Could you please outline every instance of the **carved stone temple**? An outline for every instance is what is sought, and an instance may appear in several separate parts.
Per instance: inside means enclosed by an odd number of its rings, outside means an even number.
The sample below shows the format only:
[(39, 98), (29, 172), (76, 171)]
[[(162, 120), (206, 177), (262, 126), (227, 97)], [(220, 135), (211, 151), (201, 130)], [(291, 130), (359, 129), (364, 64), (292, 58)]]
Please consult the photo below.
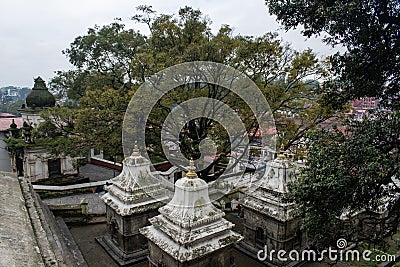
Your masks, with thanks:
[[(284, 200), (288, 192), (287, 184), (296, 178), (296, 165), (282, 150), (277, 158), (267, 163), (265, 174), (259, 182), (249, 188), (243, 201), (244, 213), (244, 229), (243, 233), (244, 239), (237, 248), (254, 258), (260, 250), (266, 247), (268, 252), (275, 249), (275, 251), (284, 250), (288, 253), (295, 249), (299, 251), (304, 247), (300, 230), (299, 219), (293, 216), (294, 203), (289, 203)], [(270, 266), (296, 266), (299, 262), (289, 260), (285, 262), (277, 260), (277, 252), (271, 260), (267, 259), (264, 263)]]
[(18, 173), (33, 182), (50, 179), (56, 179), (60, 177), (74, 175), (78, 174), (78, 170), (74, 164), (74, 159), (67, 155), (63, 155), (53, 156), (48, 154), (44, 146), (37, 145), (33, 139), (32, 134), (32, 130), (38, 127), (40, 123), (44, 121), (40, 114), (45, 109), (55, 106), (55, 98), (49, 91), (44, 81), (41, 77), (34, 78), (34, 85), (31, 92), (26, 96), (26, 105), (24, 104), (21, 109), (17, 110), (22, 114), (23, 124), (22, 131), (25, 143), (30, 144), (24, 147), (23, 152), (17, 155), (13, 155), (12, 164), (16, 166), (13, 168), (18, 170)]
[(178, 180), (175, 185), (175, 193), (173, 199), (166, 205), (159, 209), (160, 215), (150, 219), (151, 225), (143, 228), (139, 231), (149, 240), (149, 266), (185, 267), (234, 266), (234, 259), (231, 254), (234, 245), (242, 239), (240, 235), (232, 231), (234, 224), (224, 219), (224, 213), (216, 208), (210, 201), (208, 194), (208, 186), (205, 181), (197, 177), (193, 161), (190, 161), (189, 171), (186, 176)]
[(147, 239), (139, 233), (139, 229), (149, 224), (148, 219), (158, 214), (157, 209), (163, 205), (163, 201), (166, 202), (168, 198), (157, 179), (150, 174), (150, 163), (147, 159), (140, 155), (139, 149), (135, 146), (132, 155), (124, 159), (123, 164), (123, 169), (120, 175), (112, 179), (113, 184), (108, 187), (108, 192), (102, 198), (106, 205), (106, 212), (108, 229), (107, 234), (96, 239), (110, 255), (120, 266), (129, 265), (141, 261), (146, 260), (148, 254), (147, 245)]

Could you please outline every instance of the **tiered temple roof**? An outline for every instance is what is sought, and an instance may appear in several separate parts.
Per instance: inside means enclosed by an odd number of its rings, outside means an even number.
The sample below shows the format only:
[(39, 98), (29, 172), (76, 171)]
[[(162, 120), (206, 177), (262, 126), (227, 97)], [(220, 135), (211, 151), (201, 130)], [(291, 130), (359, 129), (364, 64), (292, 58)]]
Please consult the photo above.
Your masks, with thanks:
[(103, 201), (122, 216), (127, 216), (140, 213), (160, 207), (168, 198), (158, 179), (151, 175), (150, 168), (150, 163), (147, 159), (140, 155), (139, 149), (135, 146), (132, 155), (124, 159), (122, 172), (116, 177), (111, 180), (112, 184), (108, 189), (108, 193), (102, 196)]
[(288, 193), (288, 183), (296, 179), (296, 166), (294, 162), (287, 157), (286, 153), (281, 151), (277, 158), (271, 161), (266, 164), (266, 170), (263, 177), (259, 180), (260, 181), (249, 188), (243, 203), (246, 208), (249, 208), (277, 219), (283, 221), (293, 218), (292, 210), (293, 211), (294, 204), (287, 201), (285, 198)]

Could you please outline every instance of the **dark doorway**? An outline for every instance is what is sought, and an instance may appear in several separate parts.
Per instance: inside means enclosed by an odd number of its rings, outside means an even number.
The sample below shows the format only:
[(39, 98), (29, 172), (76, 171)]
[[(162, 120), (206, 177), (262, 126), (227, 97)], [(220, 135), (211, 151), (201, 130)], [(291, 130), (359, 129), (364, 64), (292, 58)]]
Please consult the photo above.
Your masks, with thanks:
[(256, 245), (262, 247), (264, 246), (264, 230), (260, 227), (259, 226), (256, 230), (256, 238), (255, 242), (256, 240)]
[(49, 159), (48, 162), (48, 166), (49, 178), (58, 177), (56, 176), (61, 176), (61, 160), (59, 159)]

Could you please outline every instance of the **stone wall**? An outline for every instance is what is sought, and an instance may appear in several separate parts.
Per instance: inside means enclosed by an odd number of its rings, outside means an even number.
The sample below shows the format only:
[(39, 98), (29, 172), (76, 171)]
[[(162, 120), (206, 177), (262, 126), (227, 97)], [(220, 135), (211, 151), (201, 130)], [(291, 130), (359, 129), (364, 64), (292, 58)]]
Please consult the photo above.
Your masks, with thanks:
[[(299, 228), (299, 221), (296, 219), (285, 221), (280, 221), (250, 209), (245, 209), (244, 216), (245, 222), (243, 235), (245, 238), (242, 242), (242, 246), (248, 250), (246, 254), (247, 254), (254, 258), (256, 257), (258, 250), (264, 249), (267, 246), (268, 251), (274, 250), (276, 251), (283, 250), (288, 252), (294, 249), (300, 251), (305, 244), (301, 244), (302, 238)], [(258, 228), (263, 230), (264, 239), (260, 239), (256, 237)], [(275, 266), (284, 266), (290, 263), (279, 262), (276, 258), (273, 262)]]
[[(24, 176), (32, 182), (35, 182), (52, 178), (49, 172), (49, 160), (53, 158), (47, 153), (44, 147), (40, 146), (29, 146), (24, 149)], [(60, 172), (58, 176), (71, 175), (75, 175), (79, 173), (76, 167), (74, 167), (72, 158), (68, 156), (59, 158), (60, 162)]]
[(63, 222), (56, 219), (46, 206), (42, 203), (40, 198), (33, 190), (31, 184), (22, 177), (17, 178), (15, 174), (0, 172), (0, 177), (2, 181), (2, 185), (0, 188), (0, 210), (2, 215), (0, 221), (0, 252), (2, 256), (0, 259), (0, 266), (87, 266), (79, 249), (72, 238), (70, 238), (68, 229), (65, 226), (63, 231), (60, 227)]
[(93, 192), (96, 188), (100, 187), (102, 188), (105, 183), (111, 181), (97, 181), (99, 182), (94, 182), (77, 184), (62, 186), (37, 185), (33, 185), (35, 192), (39, 194), (41, 198), (45, 199), (46, 198), (53, 198), (71, 195), (81, 194), (88, 193), (93, 193)]
[(149, 225), (148, 219), (157, 215), (158, 213), (156, 210), (149, 213), (137, 214), (132, 215), (123, 217), (115, 213), (113, 209), (106, 205), (107, 220), (109, 229), (108, 234), (109, 238), (115, 242), (121, 250), (125, 253), (130, 253), (141, 250), (145, 249), (147, 246), (147, 239), (143, 235), (139, 233), (139, 229), (144, 226)]
[(86, 267), (87, 265), (79, 249), (62, 220), (57, 220), (46, 205), (42, 203), (40, 197), (35, 193), (31, 184), (22, 177), (18, 177), (29, 214), (40, 252), (45, 262), (45, 266), (73, 266)]

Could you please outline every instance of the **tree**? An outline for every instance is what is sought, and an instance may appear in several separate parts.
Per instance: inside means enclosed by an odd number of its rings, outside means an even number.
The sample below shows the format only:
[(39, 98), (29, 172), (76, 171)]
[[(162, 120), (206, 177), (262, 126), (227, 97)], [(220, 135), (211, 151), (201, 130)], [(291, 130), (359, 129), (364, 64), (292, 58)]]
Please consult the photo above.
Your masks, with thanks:
[(270, 13), (276, 15), (278, 20), (284, 25), (286, 29), (294, 28), (300, 25), (304, 27), (303, 34), (308, 37), (326, 33), (324, 40), (329, 45), (346, 47), (347, 51), (342, 54), (337, 54), (332, 58), (336, 74), (340, 77), (342, 92), (349, 99), (367, 96), (382, 98), (382, 104), (387, 104), (398, 109), (399, 105), (400, 51), (400, 39), (398, 34), (400, 29), (399, 8), (399, 2), (395, 0), (374, 1), (370, 0), (354, 1), (323, 1), (303, 0), (287, 1), (267, 0)]
[(93, 28), (89, 28), (87, 35), (77, 37), (68, 49), (62, 51), (68, 58), (70, 62), (77, 69), (66, 71), (58, 71), (56, 76), (52, 79), (51, 86), (58, 89), (67, 91), (67, 96), (72, 99), (78, 99), (85, 95), (85, 90), (98, 89), (106, 86), (109, 88), (118, 89), (122, 88), (128, 92), (131, 88), (132, 84), (136, 83), (136, 77), (132, 77), (131, 61), (139, 51), (145, 49), (145, 37), (138, 32), (130, 29), (125, 29), (125, 25), (117, 21), (102, 27), (96, 26)]
[(17, 115), (18, 116), (20, 116), (20, 112), (18, 111), (24, 103), (26, 101), (21, 100), (17, 100), (15, 101), (11, 101), (7, 103), (3, 104), (2, 102), (0, 105), (0, 110), (1, 112), (5, 112)]
[[(300, 180), (292, 186), (293, 199), (298, 202), (304, 221), (304, 226), (311, 234), (317, 244), (324, 246), (330, 245), (342, 235), (353, 241), (365, 240), (373, 242), (380, 242), (386, 236), (396, 232), (399, 219), (399, 211), (397, 199), (393, 194), (399, 190), (393, 180), (400, 178), (399, 157), (400, 146), (399, 119), (400, 37), (399, 2), (390, 0), (378, 1), (363, 0), (359, 1), (318, 1), (302, 0), (286, 1), (268, 0), (269, 13), (277, 15), (279, 21), (288, 29), (303, 26), (303, 34), (308, 37), (313, 35), (326, 34), (324, 41), (329, 45), (346, 47), (346, 51), (335, 55), (331, 58), (333, 69), (337, 79), (325, 87), (327, 97), (325, 102), (335, 106), (343, 105), (350, 100), (363, 97), (375, 97), (380, 101), (380, 107), (361, 123), (350, 119), (344, 122), (345, 131), (317, 131), (309, 136), (308, 148), (309, 160)], [(365, 236), (362, 223), (353, 222), (345, 233), (338, 229), (343, 229), (343, 222), (338, 218), (344, 214), (354, 214), (361, 211), (374, 211), (384, 198), (390, 218), (385, 217), (368, 221), (381, 226), (389, 220), (391, 224), (384, 227), (374, 235)]]
[[(399, 125), (400, 121), (399, 112), (395, 112), (390, 115), (390, 119), (382, 119), (358, 121), (350, 120), (346, 123), (346, 130), (340, 130), (336, 129), (332, 131), (324, 129), (308, 133), (308, 161), (298, 182), (291, 185), (291, 199), (298, 203), (300, 214), (304, 217), (303, 225), (308, 231), (310, 237), (318, 247), (324, 247), (335, 244), (336, 240), (345, 237), (347, 241), (359, 242), (364, 241), (380, 244), (385, 236), (396, 232), (400, 214), (396, 183), (393, 183), (393, 178), (398, 176), (399, 172), (400, 154), (395, 151), (390, 143), (399, 143), (400, 129)], [(382, 209), (388, 209), (388, 213), (378, 214)], [(371, 227), (374, 231), (365, 231)], [(362, 212), (362, 218), (357, 214)]]
[[(76, 68), (71, 71), (58, 73), (53, 82), (64, 88), (70, 97), (78, 99), (79, 105), (74, 131), (76, 135), (86, 141), (88, 145), (101, 145), (105, 150), (109, 145), (122, 149), (117, 137), (121, 135), (120, 127), (103, 126), (103, 122), (109, 119), (98, 120), (104, 115), (118, 118), (115, 122), (120, 122), (128, 102), (125, 97), (114, 98), (114, 93), (118, 96), (134, 92), (135, 88), (153, 74), (168, 67), (184, 62), (197, 60), (218, 62), (232, 66), (248, 75), (266, 96), (278, 119), (278, 130), (285, 133), (281, 141), (288, 147), (299, 142), (305, 132), (333, 115), (334, 111), (331, 106), (321, 105), (321, 94), (315, 81), (309, 81), (310, 77), (316, 80), (328, 76), (324, 63), (319, 61), (311, 50), (297, 52), (281, 41), (276, 34), (268, 33), (260, 37), (234, 36), (231, 28), (224, 24), (214, 36), (209, 27), (210, 21), (199, 11), (188, 7), (182, 8), (177, 16), (172, 15), (158, 14), (149, 7), (141, 6), (138, 13), (132, 20), (148, 25), (151, 34), (145, 37), (132, 30), (128, 30), (118, 21), (102, 28), (97, 27), (89, 30), (87, 35), (78, 37), (65, 52), (70, 61)], [(153, 158), (165, 158), (160, 143), (161, 125), (174, 106), (194, 97), (202, 96), (219, 100), (238, 110), (247, 130), (252, 133), (251, 139), (255, 139), (258, 127), (254, 117), (247, 105), (227, 89), (211, 84), (200, 84), (196, 83), (177, 88), (163, 97), (154, 108), (148, 120), (147, 137), (148, 150)], [(187, 158), (197, 158), (200, 154), (198, 147), (203, 139), (208, 136), (213, 138), (218, 145), (218, 156), (213, 165), (225, 160), (229, 153), (230, 145), (221, 126), (209, 119), (201, 118), (188, 123), (181, 137), (182, 149)], [(102, 104), (107, 96), (115, 101), (108, 107), (119, 107), (113, 110)], [(111, 144), (102, 138), (102, 133), (116, 137)], [(201, 176), (206, 177), (206, 172)]]
[(40, 114), (45, 121), (41, 123), (35, 134), (35, 138), (40, 142), (44, 144), (49, 152), (55, 155), (67, 154), (73, 156), (86, 156), (91, 148), (95, 148), (103, 150), (104, 154), (113, 157), (123, 155), (121, 134), (124, 115), (127, 105), (131, 98), (133, 91), (125, 93), (124, 89), (115, 90), (110, 88), (103, 88), (105, 89), (86, 91), (86, 95), (79, 99), (79, 107), (72, 108), (62, 107), (55, 107), (46, 109)]

